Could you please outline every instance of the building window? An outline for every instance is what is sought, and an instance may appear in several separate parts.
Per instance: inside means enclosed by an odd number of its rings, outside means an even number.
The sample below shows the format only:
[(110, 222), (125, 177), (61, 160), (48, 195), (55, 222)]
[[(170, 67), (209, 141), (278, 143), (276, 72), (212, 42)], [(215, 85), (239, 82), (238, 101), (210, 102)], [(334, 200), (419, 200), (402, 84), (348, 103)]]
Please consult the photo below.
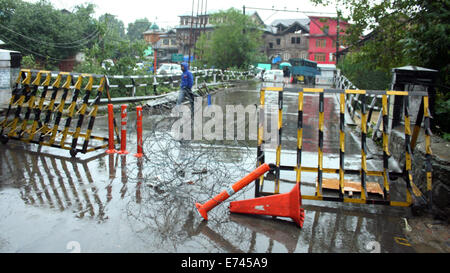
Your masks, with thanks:
[(169, 39), (163, 39), (163, 45), (169, 45)]
[(279, 45), (280, 45), (281, 41), (281, 39), (279, 38), (277, 39), (276, 40), (276, 44)]
[(333, 53), (329, 53), (329, 61), (331, 62), (335, 62), (336, 61), (335, 54)]
[(316, 47), (319, 48), (325, 48), (326, 46), (326, 40), (324, 39), (317, 39), (316, 42)]
[(273, 48), (273, 43), (269, 43), (269, 48), (273, 49), (271, 48)]
[(323, 53), (316, 53), (314, 56), (314, 61), (319, 62), (325, 62), (326, 60), (326, 55)]
[(300, 37), (291, 37), (291, 44), (300, 44), (301, 42), (301, 41)]

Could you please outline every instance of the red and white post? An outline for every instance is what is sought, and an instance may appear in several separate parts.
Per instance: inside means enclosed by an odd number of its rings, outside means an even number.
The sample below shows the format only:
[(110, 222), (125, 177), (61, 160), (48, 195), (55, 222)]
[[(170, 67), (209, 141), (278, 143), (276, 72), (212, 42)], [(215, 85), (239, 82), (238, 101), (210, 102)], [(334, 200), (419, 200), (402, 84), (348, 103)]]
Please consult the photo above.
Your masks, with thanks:
[(133, 155), (136, 157), (139, 158), (143, 156), (143, 147), (142, 128), (142, 123), (143, 113), (142, 106), (137, 106), (136, 109), (137, 119), (136, 123), (137, 131), (137, 153)]
[(113, 104), (108, 104), (108, 126), (109, 132), (108, 145), (108, 149), (106, 152), (106, 153), (111, 154), (118, 152), (119, 151), (115, 150), (114, 139), (114, 119)]
[(129, 153), (126, 149), (126, 140), (127, 114), (127, 105), (123, 104), (121, 107), (121, 147), (119, 152), (118, 153), (122, 155), (125, 155)]

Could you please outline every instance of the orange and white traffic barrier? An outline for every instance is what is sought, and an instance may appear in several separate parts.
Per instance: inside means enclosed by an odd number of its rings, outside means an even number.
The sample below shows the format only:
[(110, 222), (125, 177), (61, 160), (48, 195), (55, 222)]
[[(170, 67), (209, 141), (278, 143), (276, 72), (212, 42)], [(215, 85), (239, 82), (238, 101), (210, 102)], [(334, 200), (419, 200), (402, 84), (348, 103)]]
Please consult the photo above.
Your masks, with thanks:
[(108, 126), (109, 132), (108, 145), (108, 149), (106, 152), (106, 153), (111, 154), (116, 153), (114, 142), (114, 119), (113, 104), (108, 104)]
[(246, 186), (268, 171), (276, 165), (270, 164), (272, 167), (265, 163), (256, 169), (240, 180), (234, 184), (228, 189), (223, 191), (210, 200), (203, 204), (197, 203), (195, 205), (199, 212), (202, 217), (206, 220), (208, 220), (207, 213), (219, 204), (227, 199), (232, 195)]
[(142, 106), (138, 106), (136, 107), (137, 117), (136, 125), (137, 129), (137, 152), (134, 156), (139, 158), (143, 156), (143, 147), (142, 128), (142, 123), (143, 113)]
[(230, 203), (230, 212), (235, 213), (255, 214), (284, 217), (289, 217), (292, 219), (302, 228), (305, 216), (304, 209), (300, 207), (302, 206), (300, 190), (300, 185), (298, 182), (289, 193), (277, 194), (269, 196), (255, 198), (246, 200), (234, 201)]
[(121, 106), (121, 147), (119, 152), (117, 153), (124, 155), (128, 154), (129, 153), (126, 149), (126, 140), (127, 114), (127, 104), (126, 106), (125, 104)]

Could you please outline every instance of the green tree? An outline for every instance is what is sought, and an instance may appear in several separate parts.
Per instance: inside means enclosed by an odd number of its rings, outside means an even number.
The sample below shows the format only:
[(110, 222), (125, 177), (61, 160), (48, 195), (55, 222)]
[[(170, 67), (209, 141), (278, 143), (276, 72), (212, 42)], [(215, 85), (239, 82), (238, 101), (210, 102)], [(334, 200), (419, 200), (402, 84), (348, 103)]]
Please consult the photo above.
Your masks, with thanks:
[(139, 39), (143, 39), (143, 32), (145, 32), (151, 25), (151, 24), (147, 18), (143, 18), (145, 19), (138, 19), (133, 23), (129, 23), (128, 25), (127, 32), (127, 36), (130, 41), (139, 40)]
[[(450, 46), (450, 0), (336, 0), (339, 8), (347, 11), (350, 15), (351, 26), (347, 28), (346, 38), (353, 52), (360, 52), (353, 56), (352, 62), (362, 63), (371, 70), (389, 73), (392, 68), (410, 64), (438, 70), (439, 74), (436, 87), (437, 92), (435, 120), (442, 131), (450, 133), (450, 125), (447, 120), (450, 113), (450, 96), (448, 91), (450, 84), (450, 64), (449, 60)], [(317, 4), (331, 4), (336, 1), (324, 0), (311, 0)], [(361, 42), (361, 37), (368, 34), (366, 42)]]
[(95, 8), (91, 4), (78, 6), (71, 12), (64, 10), (58, 10), (53, 7), (50, 2), (43, 0), (35, 3), (31, 3), (20, 1), (0, 0), (0, 39), (4, 40), (7, 44), (8, 48), (21, 51), (26, 55), (31, 54), (38, 63), (42, 64), (42, 67), (52, 68), (62, 60), (72, 57), (83, 48), (90, 45), (96, 37), (97, 32), (94, 21), (91, 18)]
[(106, 28), (107, 37), (118, 40), (121, 39), (125, 39), (126, 37), (124, 23), (120, 20), (115, 17), (117, 16), (108, 13), (104, 13), (106, 14), (101, 15), (98, 20), (99, 22), (105, 24)]
[[(388, 0), (312, 0), (315, 4), (329, 5), (337, 1), (339, 8), (348, 11), (351, 23), (346, 32), (347, 43), (352, 47), (353, 51), (362, 51), (373, 67), (388, 72), (393, 67), (411, 64), (439, 70), (441, 74), (441, 84), (449, 85), (449, 61), (450, 35), (450, 0), (400, 0), (396, 1)], [(365, 43), (361, 43), (361, 37), (368, 34), (369, 38)]]
[(202, 34), (196, 43), (195, 54), (200, 57), (202, 63), (224, 69), (231, 67), (243, 68), (254, 62), (256, 58), (261, 57), (258, 51), (262, 43), (262, 32), (249, 16), (244, 15), (236, 9), (232, 8), (225, 11), (221, 11), (211, 16), (211, 21), (215, 26), (214, 32), (207, 34)]

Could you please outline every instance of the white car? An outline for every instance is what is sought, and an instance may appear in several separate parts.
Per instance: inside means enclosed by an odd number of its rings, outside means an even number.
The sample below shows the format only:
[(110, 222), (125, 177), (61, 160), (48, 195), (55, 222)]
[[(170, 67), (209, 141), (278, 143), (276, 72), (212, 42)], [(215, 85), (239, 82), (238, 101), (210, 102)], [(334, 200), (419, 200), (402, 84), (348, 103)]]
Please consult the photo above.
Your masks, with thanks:
[(143, 63), (136, 63), (135, 68), (134, 66), (133, 71), (135, 71), (140, 70), (145, 68)]
[(281, 70), (276, 69), (274, 70), (268, 70), (264, 73), (263, 77), (264, 81), (273, 82), (283, 82), (283, 71)]
[(163, 63), (157, 70), (157, 74), (160, 75), (182, 75), (181, 65), (177, 64), (167, 63)]

